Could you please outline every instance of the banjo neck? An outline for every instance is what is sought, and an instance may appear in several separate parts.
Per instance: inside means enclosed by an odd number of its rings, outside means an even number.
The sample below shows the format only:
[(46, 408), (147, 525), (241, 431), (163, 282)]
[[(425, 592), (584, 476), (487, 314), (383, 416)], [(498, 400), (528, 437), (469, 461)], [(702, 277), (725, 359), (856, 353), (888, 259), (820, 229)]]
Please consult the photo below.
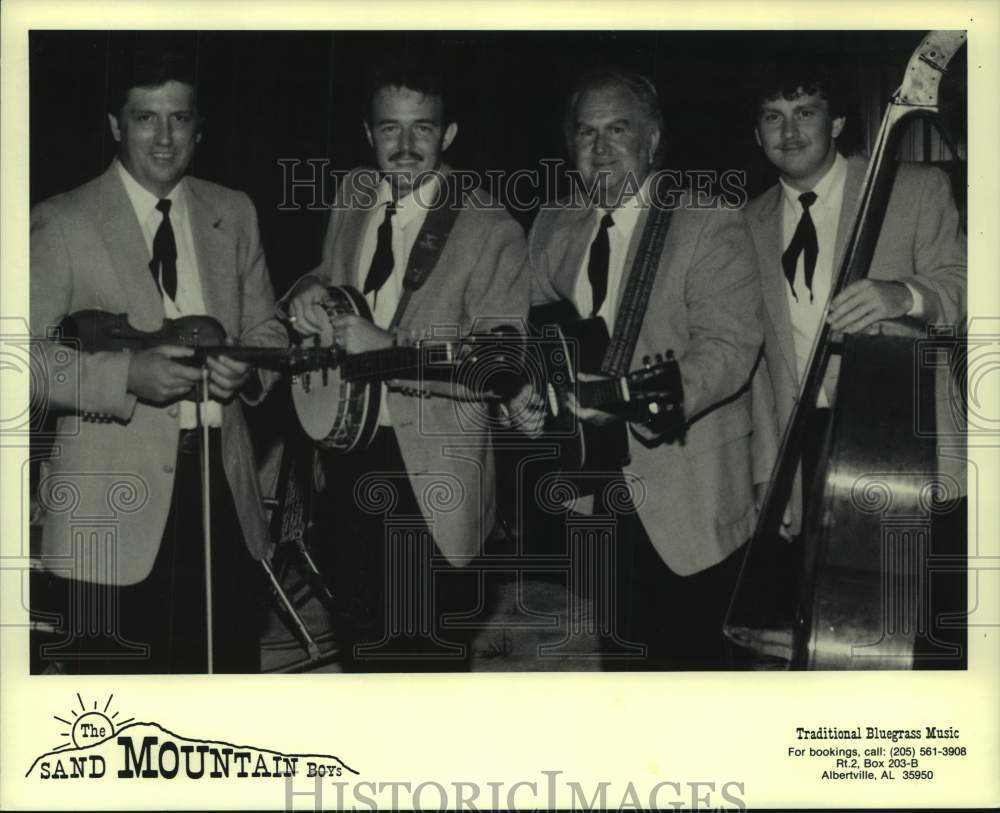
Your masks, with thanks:
[(439, 342), (400, 347), (393, 347), (342, 356), (340, 362), (340, 374), (345, 381), (360, 381), (423, 376), (437, 369), (448, 372), (458, 361), (458, 348), (467, 342)]

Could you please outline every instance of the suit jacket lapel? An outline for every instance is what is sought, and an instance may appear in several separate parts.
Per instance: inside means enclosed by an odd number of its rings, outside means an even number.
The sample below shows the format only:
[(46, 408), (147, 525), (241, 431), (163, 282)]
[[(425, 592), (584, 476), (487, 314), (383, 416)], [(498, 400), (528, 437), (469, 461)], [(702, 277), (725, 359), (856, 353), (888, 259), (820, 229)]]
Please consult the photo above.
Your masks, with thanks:
[(780, 184), (768, 192), (756, 217), (750, 219), (750, 226), (759, 249), (762, 294), (767, 311), (774, 326), (782, 356), (794, 381), (798, 379), (793, 336), (786, 290), (787, 283), (781, 267), (782, 196)]
[(834, 260), (832, 272), (836, 276), (843, 262), (852, 227), (857, 215), (859, 199), (865, 174), (867, 170), (868, 163), (864, 158), (858, 157), (848, 158), (848, 164), (844, 186), (840, 216), (838, 222)]
[(112, 267), (116, 286), (123, 293), (122, 300), (132, 325), (141, 330), (156, 330), (161, 326), (165, 315), (161, 296), (149, 268), (151, 256), (143, 235), (142, 229), (118, 172), (116, 162), (112, 164), (102, 177), (100, 189), (100, 205), (103, 215), (101, 226), (103, 238)]
[[(433, 207), (426, 212), (413, 244), (409, 255), (405, 258), (404, 279), (410, 276), (410, 269), (414, 262), (414, 252), (429, 239), (438, 243), (438, 254), (436, 258), (423, 251), (417, 258), (424, 263), (430, 263), (432, 269), (424, 274), (423, 281), (412, 293), (411, 298), (402, 314), (394, 316), (393, 321), (399, 321), (404, 327), (412, 324), (412, 314), (418, 311), (426, 295), (428, 278), (442, 273), (447, 274), (448, 260), (440, 268), (442, 257), (447, 252), (450, 235), (454, 229), (458, 218), (442, 217), (447, 210), (443, 208), (450, 200), (455, 188), (449, 188), (450, 177), (454, 170), (447, 164), (441, 164), (437, 169), (440, 184)], [(362, 231), (358, 242), (365, 235)], [(367, 221), (361, 220), (361, 226)]]
[[(353, 286), (362, 289), (368, 269), (359, 269), (360, 256), (365, 238), (365, 231), (373, 206), (359, 206), (351, 205), (341, 209), (337, 214), (343, 221), (336, 239), (342, 240), (347, 249), (341, 254), (344, 258), (343, 279), (334, 282)], [(356, 201), (370, 199), (373, 205), (378, 188), (377, 184), (373, 186), (369, 183), (360, 183), (363, 179), (367, 181), (371, 176), (367, 174), (351, 176), (351, 187), (348, 200)]]
[[(619, 309), (632, 272), (639, 244), (648, 219), (650, 208), (646, 205), (640, 212), (631, 235), (619, 282), (614, 305), (614, 313), (617, 315)], [(662, 263), (668, 252), (668, 247), (665, 242), (659, 262)], [(669, 240), (669, 231), (666, 238)], [(616, 330), (619, 328), (616, 321)]]
[(233, 225), (222, 212), (216, 209), (203, 187), (194, 179), (188, 179), (188, 212), (194, 245), (205, 310), (222, 323), (228, 335), (237, 337), (240, 333), (236, 294), (239, 286), (232, 277), (234, 266), (232, 255), (235, 238), (231, 232)]
[[(552, 285), (562, 298), (573, 303), (577, 278), (585, 258), (590, 248), (592, 223), (589, 216), (590, 209), (583, 208), (568, 210), (564, 221), (557, 229), (552, 245), (554, 256), (562, 258), (553, 272)], [(581, 314), (584, 318), (590, 314)]]

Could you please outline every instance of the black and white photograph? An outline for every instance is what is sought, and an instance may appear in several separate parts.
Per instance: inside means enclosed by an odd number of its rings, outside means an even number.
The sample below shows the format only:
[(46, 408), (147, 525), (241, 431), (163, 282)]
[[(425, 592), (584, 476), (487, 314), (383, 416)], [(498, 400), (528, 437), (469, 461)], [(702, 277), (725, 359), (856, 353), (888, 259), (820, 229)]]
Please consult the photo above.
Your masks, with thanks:
[[(412, 24), (242, 27), (180, 18), (170, 26), (94, 18), (86, 26), (33, 25), (23, 32), (23, 186), (4, 190), (4, 216), (17, 207), (24, 311), (4, 304), (5, 378), (17, 376), (24, 399), (2, 433), (10, 467), (4, 554), (18, 622), (4, 625), (3, 656), (16, 658), (17, 697), (40, 691), (53, 733), (15, 772), (27, 783), (63, 777), (116, 794), (107, 777), (184, 778), (196, 796), (212, 755), (215, 777), (248, 777), (229, 763), (245, 747), (268, 808), (464, 807), (460, 770), (440, 766), (441, 793), (386, 794), (367, 739), (398, 725), (413, 740), (437, 717), (446, 740), (451, 700), (504, 723), (504, 751), (517, 747), (516, 722), (552, 705), (550, 734), (607, 743), (643, 730), (626, 754), (639, 754), (672, 713), (680, 734), (719, 691), (710, 727), (723, 737), (728, 718), (745, 739), (715, 763), (699, 745), (672, 767), (620, 761), (606, 784), (550, 758), (519, 782), (515, 757), (470, 807), (735, 809), (807, 799), (883, 805), (932, 795), (985, 755), (967, 722), (997, 712), (966, 707), (995, 686), (995, 611), (995, 521), (987, 498), (995, 443), (995, 279), (974, 299), (969, 256), (990, 267), (990, 215), (974, 202), (997, 191), (971, 99), (981, 67), (974, 20), (935, 24), (718, 28), (668, 24), (524, 27)], [(765, 721), (775, 703), (767, 772), (794, 772), (801, 794), (758, 784), (732, 751), (754, 752), (744, 713)], [(206, 702), (231, 722), (243, 701), (283, 722), (237, 733), (202, 716), (203, 732), (166, 720), (170, 707)], [(576, 690), (594, 733), (555, 734)], [(312, 729), (306, 704), (322, 696), (332, 704), (315, 718), (351, 735), (327, 743)], [(139, 714), (126, 693), (149, 686), (174, 700)], [(409, 722), (398, 715), (406, 687), (429, 692)], [(935, 697), (923, 713), (893, 696), (897, 685)], [(845, 695), (816, 703), (799, 694), (839, 683)], [(15, 264), (5, 249), (4, 288)]]
[[(966, 285), (964, 33), (960, 32), (37, 32), (31, 32), (31, 309), (39, 371), (33, 400), (54, 455), (37, 455), (38, 569), (31, 610), (64, 620), (37, 634), (32, 671), (187, 673), (301, 669), (403, 671), (830, 669), (963, 668), (965, 657), (964, 344)], [(70, 122), (95, 122), (67, 145), (67, 103)], [(680, 95), (671, 80), (685, 65), (692, 75)], [(71, 100), (52, 105), (72, 70)], [(104, 529), (89, 519), (111, 509)]]

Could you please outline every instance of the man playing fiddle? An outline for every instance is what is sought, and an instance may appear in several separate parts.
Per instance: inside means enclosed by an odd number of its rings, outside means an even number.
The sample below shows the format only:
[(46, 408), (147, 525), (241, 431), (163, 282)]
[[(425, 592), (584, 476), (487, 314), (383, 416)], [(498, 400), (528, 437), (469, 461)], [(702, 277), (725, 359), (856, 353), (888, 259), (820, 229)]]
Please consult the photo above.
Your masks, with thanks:
[(201, 427), (209, 426), (214, 671), (258, 671), (257, 630), (262, 617), (260, 560), (268, 540), (252, 451), (239, 397), (259, 395), (259, 382), (245, 363), (226, 357), (206, 358), (208, 398), (201, 404), (189, 399), (204, 372), (183, 362), (192, 350), (170, 345), (127, 352), (81, 352), (55, 343), (52, 332), (66, 315), (89, 308), (125, 314), (136, 330), (157, 331), (166, 318), (209, 313), (234, 337), (271, 315), (274, 301), (252, 203), (244, 194), (186, 175), (202, 133), (193, 67), (178, 54), (136, 51), (123, 61), (107, 117), (119, 152), (102, 176), (43, 202), (31, 211), (30, 310), (36, 364), (41, 371), (32, 399), (57, 418), (54, 452), (39, 486), (45, 514), (41, 551), (42, 573), (32, 583), (32, 609), (62, 617), (62, 634), (44, 651), (33, 641), (36, 668), (84, 672), (204, 672), (207, 667), (207, 585), (202, 523)]

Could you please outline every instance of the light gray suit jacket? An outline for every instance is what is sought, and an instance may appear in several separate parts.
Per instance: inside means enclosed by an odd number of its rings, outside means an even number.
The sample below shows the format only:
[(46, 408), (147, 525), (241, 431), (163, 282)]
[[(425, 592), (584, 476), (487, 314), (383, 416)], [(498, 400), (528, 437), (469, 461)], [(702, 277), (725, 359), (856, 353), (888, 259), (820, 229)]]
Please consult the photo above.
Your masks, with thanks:
[[(966, 243), (947, 177), (938, 169), (902, 163), (899, 168), (869, 273), (873, 280), (904, 280), (922, 293), (929, 324), (953, 326), (959, 333), (963, 331), (966, 311)], [(765, 355), (773, 387), (775, 410), (772, 417), (764, 412), (755, 413), (755, 427), (760, 436), (770, 435), (775, 441), (765, 445), (774, 457), (798, 395), (799, 381), (787, 295), (787, 283), (781, 266), (782, 240), (782, 191), (779, 183), (749, 203), (747, 217), (760, 266), (760, 278), (765, 309)], [(867, 159), (852, 156), (848, 163), (833, 266), (835, 274), (843, 260), (867, 166)], [(965, 447), (958, 421), (960, 395), (952, 385), (947, 370), (939, 370), (935, 382), (938, 431), (943, 445)], [(941, 469), (957, 481), (964, 493), (965, 469), (964, 453), (957, 450), (940, 456)], [(797, 476), (790, 505), (794, 532), (798, 532), (801, 520), (801, 478)], [(828, 393), (834, 393), (840, 359), (834, 359), (824, 385)]]
[[(135, 584), (150, 574), (170, 507), (179, 432), (176, 405), (161, 407), (141, 402), (126, 391), (129, 357), (128, 353), (80, 353), (47, 340), (33, 343), (34, 360), (40, 373), (34, 380), (32, 399), (58, 417), (53, 456), (39, 491), (47, 513), (43, 530), (42, 553), (44, 567), (84, 580), (123, 585)], [(148, 332), (159, 328), (165, 316), (161, 298), (148, 267), (150, 256), (133, 208), (114, 163), (101, 176), (80, 187), (42, 202), (32, 210), (30, 249), (30, 324), (33, 337), (44, 340), (66, 315), (86, 308), (127, 314), (133, 327)], [(206, 308), (234, 338), (273, 313), (273, 294), (259, 237), (255, 210), (247, 195), (189, 176), (189, 214)], [(225, 406), (222, 433), (223, 463), (249, 551), (259, 559), (269, 542), (251, 445), (238, 398)]]
[[(444, 397), (451, 387), (423, 382), (424, 398), (390, 387), (387, 404), (411, 485), (439, 549), (452, 563), (461, 566), (480, 553), (482, 544), (495, 524), (495, 470), (490, 431), (491, 422), (483, 406)], [(501, 324), (525, 324), (529, 299), (524, 233), (503, 207), (479, 189), (469, 195), (452, 228), (434, 271), (413, 295), (398, 327), (415, 338), (456, 329), (463, 335), (474, 329), (481, 332)], [(321, 265), (297, 283), (283, 301), (287, 302), (302, 287), (313, 281), (358, 287), (358, 257), (375, 199), (374, 170), (360, 169), (348, 174), (338, 192), (327, 229)], [(354, 487), (351, 483), (332, 487)]]
[[(647, 494), (636, 508), (647, 532), (664, 562), (678, 575), (690, 575), (718, 563), (749, 538), (755, 521), (751, 451), (751, 396), (748, 383), (762, 343), (759, 284), (749, 237), (741, 213), (683, 208), (674, 211), (630, 369), (641, 367), (641, 357), (673, 350), (678, 359), (683, 382), (685, 414), (690, 421), (686, 441), (648, 448), (633, 438), (630, 463), (624, 469), (641, 477)], [(533, 304), (572, 299), (575, 283), (589, 248), (593, 223), (590, 209), (550, 208), (541, 210), (531, 232), (529, 243)], [(649, 210), (643, 211), (635, 228), (624, 267), (630, 270)]]

